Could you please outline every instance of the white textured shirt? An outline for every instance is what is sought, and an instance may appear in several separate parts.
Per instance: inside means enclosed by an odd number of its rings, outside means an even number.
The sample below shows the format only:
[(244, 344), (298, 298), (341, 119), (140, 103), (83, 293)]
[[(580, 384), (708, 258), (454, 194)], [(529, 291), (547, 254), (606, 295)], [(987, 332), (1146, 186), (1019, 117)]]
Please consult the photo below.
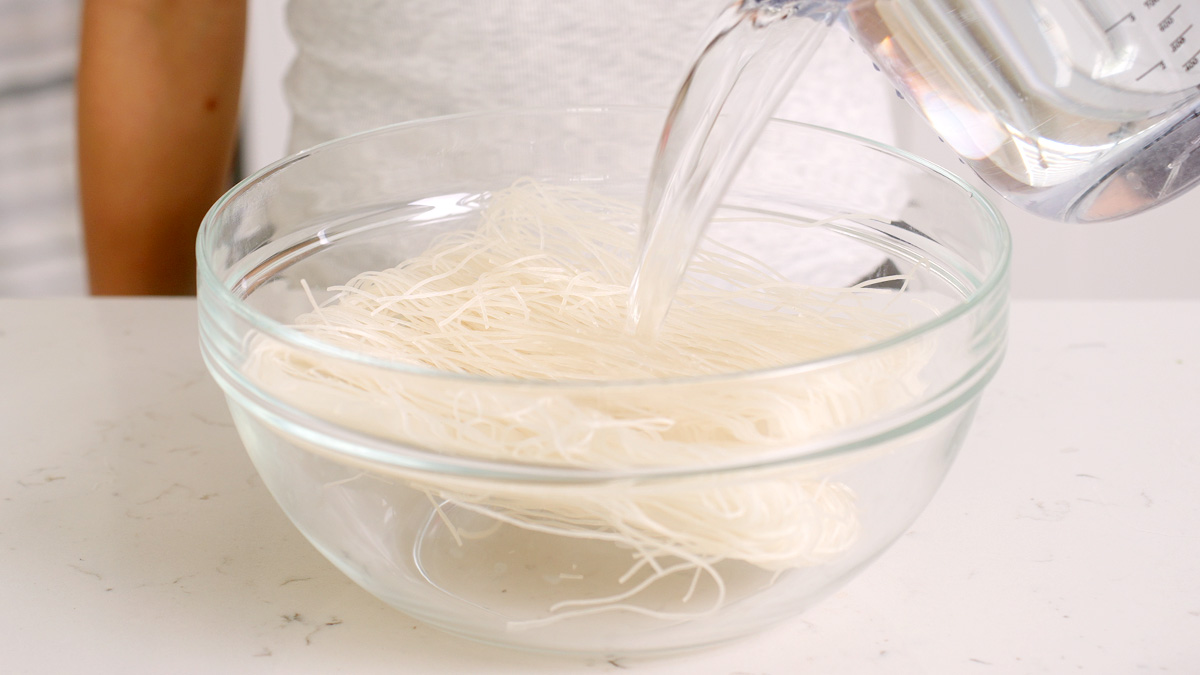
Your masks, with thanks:
[[(441, 3), (428, 0), (290, 0), (287, 20), (299, 51), (286, 79), (286, 93), (293, 113), (292, 150), (384, 124), (447, 114), (521, 107), (632, 105), (669, 106), (710, 23), (730, 0), (455, 0)], [(891, 87), (872, 68), (865, 55), (839, 28), (826, 40), (779, 112), (780, 116), (841, 129), (887, 142), (894, 138), (888, 110)]]
[(0, 296), (79, 295), (86, 289), (76, 190), (74, 118), (74, 77), (77, 55), (79, 0), (0, 0)]

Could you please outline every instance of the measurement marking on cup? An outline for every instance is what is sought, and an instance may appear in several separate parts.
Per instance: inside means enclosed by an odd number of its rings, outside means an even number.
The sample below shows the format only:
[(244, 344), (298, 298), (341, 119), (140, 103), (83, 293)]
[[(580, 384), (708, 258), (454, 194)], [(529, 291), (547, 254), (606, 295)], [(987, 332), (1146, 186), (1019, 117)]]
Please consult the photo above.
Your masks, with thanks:
[(1200, 50), (1197, 50), (1197, 52), (1193, 53), (1188, 60), (1184, 62), (1183, 67), (1185, 71), (1189, 71), (1196, 67), (1200, 62)]
[(1159, 69), (1166, 70), (1166, 66), (1164, 62), (1160, 60), (1160, 61), (1143, 73), (1137, 77), (1135, 81), (1141, 81), (1145, 77), (1154, 71)]
[(1182, 5), (1178, 5), (1160, 21), (1158, 25), (1160, 32), (1165, 32), (1170, 26), (1174, 24), (1174, 20), (1173, 15), (1180, 9)]
[(1170, 46), (1172, 53), (1177, 52), (1179, 48), (1183, 46), (1186, 42), (1185, 36), (1191, 29), (1194, 25), (1190, 24), (1170, 43)]
[(1129, 12), (1105, 30), (1106, 33), (1111, 31), (1119, 26), (1126, 21), (1128, 21), (1132, 23), (1136, 21), (1136, 19), (1132, 12)]

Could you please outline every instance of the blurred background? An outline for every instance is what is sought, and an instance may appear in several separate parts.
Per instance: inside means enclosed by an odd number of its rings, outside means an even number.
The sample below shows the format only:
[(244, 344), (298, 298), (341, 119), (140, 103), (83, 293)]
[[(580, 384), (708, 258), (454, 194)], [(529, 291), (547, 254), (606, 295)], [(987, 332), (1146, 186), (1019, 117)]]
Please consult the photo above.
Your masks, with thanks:
[[(0, 296), (46, 296), (79, 295), (86, 293), (74, 169), (74, 73), (80, 0), (0, 0)], [(1014, 234), (1013, 297), (1029, 299), (1076, 298), (1095, 299), (1200, 298), (1200, 288), (1190, 280), (1200, 246), (1200, 189), (1155, 211), (1116, 223), (1072, 225), (1040, 220), (995, 199), (1008, 220)], [(281, 83), (294, 51), (284, 20), (286, 0), (250, 0), (250, 29), (243, 101), (243, 132), (239, 163), (243, 176), (284, 155), (289, 120)], [(914, 113), (898, 100), (894, 105), (899, 146), (927, 158), (979, 184)]]

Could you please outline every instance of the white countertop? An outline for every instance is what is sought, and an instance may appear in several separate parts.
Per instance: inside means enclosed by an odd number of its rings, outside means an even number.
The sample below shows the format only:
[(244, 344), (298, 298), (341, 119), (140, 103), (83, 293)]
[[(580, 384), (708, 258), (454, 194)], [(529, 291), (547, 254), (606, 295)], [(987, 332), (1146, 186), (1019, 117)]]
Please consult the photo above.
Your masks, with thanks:
[(19, 673), (696, 673), (1065, 673), (1200, 672), (1200, 302), (1018, 302), (1013, 305), (1009, 358), (986, 394), (964, 451), (929, 509), (889, 552), (846, 588), (807, 614), (764, 634), (721, 648), (661, 660), (576, 660), (508, 652), (444, 635), (384, 606), (343, 577), (294, 530), (258, 481), (198, 354), (193, 300), (0, 300), (0, 673)]

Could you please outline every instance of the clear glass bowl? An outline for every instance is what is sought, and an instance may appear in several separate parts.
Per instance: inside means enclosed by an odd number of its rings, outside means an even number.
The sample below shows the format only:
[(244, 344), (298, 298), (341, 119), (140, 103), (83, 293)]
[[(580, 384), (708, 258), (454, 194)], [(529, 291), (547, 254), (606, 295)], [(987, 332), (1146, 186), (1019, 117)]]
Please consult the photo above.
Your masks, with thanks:
[[(423, 250), (441, 233), (471, 227), (490, 194), (526, 176), (640, 203), (663, 113), (651, 109), (501, 111), (398, 125), (335, 141), (274, 164), (237, 185), (212, 208), (198, 238), (200, 331), (205, 362), (225, 393), (242, 440), (266, 485), (291, 520), (324, 555), (362, 587), (407, 614), (472, 639), (525, 649), (601, 655), (669, 652), (728, 641), (799, 613), (846, 582), (900, 536), (931, 499), (962, 443), (981, 392), (1000, 364), (1005, 344), (1009, 237), (1001, 218), (974, 189), (934, 166), (870, 141), (798, 124), (773, 121), (724, 201), (711, 236), (758, 255), (798, 281), (847, 286), (865, 276), (905, 275), (907, 282), (880, 280), (864, 298), (904, 315), (911, 326), (888, 340), (833, 356), (766, 370), (678, 379), (602, 382), (523, 381), (452, 375), (333, 348), (290, 325), (358, 272), (388, 268)], [(434, 447), (389, 428), (389, 409), (332, 394), (319, 406), (254, 374), (248, 365), (263, 343), (311, 356), (445, 400), (465, 400), (507, 411), (546, 406), (591, 414), (632, 402), (684, 427), (693, 411), (675, 403), (702, 401), (734, 410), (766, 390), (799, 392), (806, 402), (791, 401), (801, 432), (764, 445), (631, 469), (592, 469), (476, 459), (461, 447)], [(804, 425), (832, 411), (841, 423)], [(751, 560), (750, 545), (768, 552)]]

